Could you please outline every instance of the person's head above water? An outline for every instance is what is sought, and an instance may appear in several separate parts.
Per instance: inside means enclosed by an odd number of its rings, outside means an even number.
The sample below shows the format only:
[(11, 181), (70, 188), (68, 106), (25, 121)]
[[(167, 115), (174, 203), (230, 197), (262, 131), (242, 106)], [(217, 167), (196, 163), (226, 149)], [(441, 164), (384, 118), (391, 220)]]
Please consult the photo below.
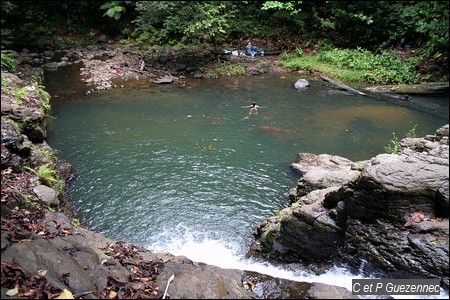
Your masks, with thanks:
[(253, 101), (252, 106), (255, 107), (256, 105), (255, 101), (254, 103)]

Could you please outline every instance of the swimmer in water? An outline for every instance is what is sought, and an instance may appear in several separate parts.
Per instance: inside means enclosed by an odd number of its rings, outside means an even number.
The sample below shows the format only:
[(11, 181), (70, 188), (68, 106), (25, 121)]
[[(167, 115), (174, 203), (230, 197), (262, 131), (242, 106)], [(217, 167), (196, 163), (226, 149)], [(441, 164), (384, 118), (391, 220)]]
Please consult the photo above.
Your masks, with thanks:
[(254, 103), (253, 101), (252, 105), (245, 106), (241, 106), (241, 108), (250, 108), (252, 110), (257, 110), (259, 108), (265, 108), (267, 107), (256, 105), (255, 101)]
[(258, 113), (258, 108), (265, 108), (267, 107), (256, 105), (255, 101), (254, 103), (253, 101), (252, 105), (245, 106), (241, 106), (241, 108), (250, 108), (250, 110), (248, 116), (243, 118), (244, 119), (249, 119), (249, 117), (253, 115), (256, 116)]

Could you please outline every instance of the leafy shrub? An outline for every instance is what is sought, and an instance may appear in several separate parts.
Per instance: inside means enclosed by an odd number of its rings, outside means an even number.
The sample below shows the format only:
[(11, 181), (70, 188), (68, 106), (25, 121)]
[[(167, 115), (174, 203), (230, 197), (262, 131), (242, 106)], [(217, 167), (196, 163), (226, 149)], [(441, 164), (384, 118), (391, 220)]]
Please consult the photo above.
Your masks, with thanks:
[(398, 154), (400, 145), (400, 142), (398, 138), (393, 131), (393, 136), (386, 147), (384, 148), (387, 153), (394, 154)]
[(25, 86), (25, 87), (20, 88), (16, 90), (15, 94), (15, 98), (18, 102), (20, 104), (25, 104), (27, 100), (28, 90), (29, 87)]
[(246, 73), (246, 69), (242, 66), (240, 65), (236, 65), (229, 62), (222, 62), (217, 68), (217, 73), (223, 76), (230, 76), (239, 75), (243, 75)]
[(395, 52), (384, 51), (379, 54), (374, 54), (367, 50), (358, 47), (357, 49), (347, 49), (331, 48), (319, 49), (317, 54), (310, 56), (305, 56), (297, 50), (297, 53), (284, 53), (280, 55), (280, 59), (285, 67), (296, 70), (312, 70), (326, 73), (349, 82), (354, 81), (363, 81), (376, 84), (420, 83), (421, 79), (420, 74), (416, 73), (416, 69), (419, 65), (420, 61), (419, 57), (412, 57), (406, 60), (399, 59)]
[[(398, 154), (400, 149), (400, 142), (398, 138), (393, 131), (393, 136), (389, 142), (387, 146), (384, 147), (385, 151), (388, 153), (394, 154)], [(415, 124), (412, 129), (409, 130), (405, 135), (406, 138), (415, 138), (415, 130), (417, 126), (417, 124)]]
[(17, 67), (18, 63), (14, 56), (14, 52), (10, 50), (1, 50), (1, 69), (4, 70), (15, 71)]
[(37, 172), (35, 169), (29, 168), (28, 169), (37, 175), (43, 184), (48, 186), (51, 187), (55, 184), (57, 180), (56, 177), (56, 171), (52, 168), (50, 167), (48, 163), (43, 165), (42, 165), (38, 168)]

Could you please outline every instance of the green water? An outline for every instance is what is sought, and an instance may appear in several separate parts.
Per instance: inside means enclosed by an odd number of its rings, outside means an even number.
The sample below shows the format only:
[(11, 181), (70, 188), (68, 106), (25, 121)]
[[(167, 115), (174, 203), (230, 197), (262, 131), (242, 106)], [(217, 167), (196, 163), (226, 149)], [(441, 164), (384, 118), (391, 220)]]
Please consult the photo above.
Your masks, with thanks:
[[(308, 78), (312, 84), (307, 91), (299, 92), (292, 87), (299, 76), (291, 74), (275, 74), (253, 77), (238, 77), (208, 80), (186, 80), (185, 84), (158, 85), (144, 82), (132, 88), (116, 89), (89, 96), (58, 97), (54, 102), (55, 109), (48, 142), (65, 159), (74, 165), (79, 174), (69, 190), (75, 211), (84, 226), (110, 237), (143, 246), (155, 251), (165, 251), (189, 256), (195, 260), (211, 256), (216, 260), (227, 260), (223, 250), (238, 259), (244, 257), (253, 238), (252, 233), (260, 223), (288, 205), (286, 195), (300, 177), (289, 168), (299, 152), (325, 153), (340, 155), (355, 161), (367, 159), (383, 151), (394, 133), (401, 138), (417, 123), (416, 136), (432, 135), (437, 128), (448, 122), (448, 99), (433, 100), (437, 107), (432, 107), (429, 112), (401, 106), (364, 96), (346, 95), (325, 82)], [(267, 107), (254, 114), (240, 106), (249, 105), (253, 101)]]

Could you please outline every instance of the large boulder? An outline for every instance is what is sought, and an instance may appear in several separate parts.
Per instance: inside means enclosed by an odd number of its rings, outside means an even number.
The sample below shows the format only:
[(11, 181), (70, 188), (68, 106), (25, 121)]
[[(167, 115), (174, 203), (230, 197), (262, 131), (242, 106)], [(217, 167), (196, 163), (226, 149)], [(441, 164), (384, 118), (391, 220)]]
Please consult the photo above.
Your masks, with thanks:
[(449, 197), (449, 159), (448, 136), (449, 124), (437, 129), (435, 134), (420, 138), (408, 138), (401, 141), (399, 154), (380, 154), (367, 161), (353, 163), (347, 159), (328, 155), (316, 155), (308, 153), (300, 153), (292, 165), (302, 176), (297, 185), (289, 194), (292, 205), (284, 209), (279, 216), (270, 218), (257, 228), (255, 245), (252, 249), (269, 257), (292, 261), (319, 261), (334, 257), (342, 259), (360, 270), (371, 272), (375, 270), (398, 277), (409, 277), (440, 278), (448, 287), (449, 281), (449, 221), (448, 217)]
[(449, 247), (449, 228), (448, 209), (449, 201), (448, 124), (437, 130), (435, 136), (428, 136), (423, 139), (409, 139), (402, 141), (403, 145), (410, 145), (399, 153), (387, 161), (378, 156), (371, 160), (371, 164), (361, 172), (359, 180), (341, 188), (347, 212), (346, 244), (343, 253), (353, 258), (349, 262), (357, 264), (366, 259), (375, 266), (393, 273), (399, 270), (429, 278), (441, 278), (448, 287), (449, 265), (448, 253)]

